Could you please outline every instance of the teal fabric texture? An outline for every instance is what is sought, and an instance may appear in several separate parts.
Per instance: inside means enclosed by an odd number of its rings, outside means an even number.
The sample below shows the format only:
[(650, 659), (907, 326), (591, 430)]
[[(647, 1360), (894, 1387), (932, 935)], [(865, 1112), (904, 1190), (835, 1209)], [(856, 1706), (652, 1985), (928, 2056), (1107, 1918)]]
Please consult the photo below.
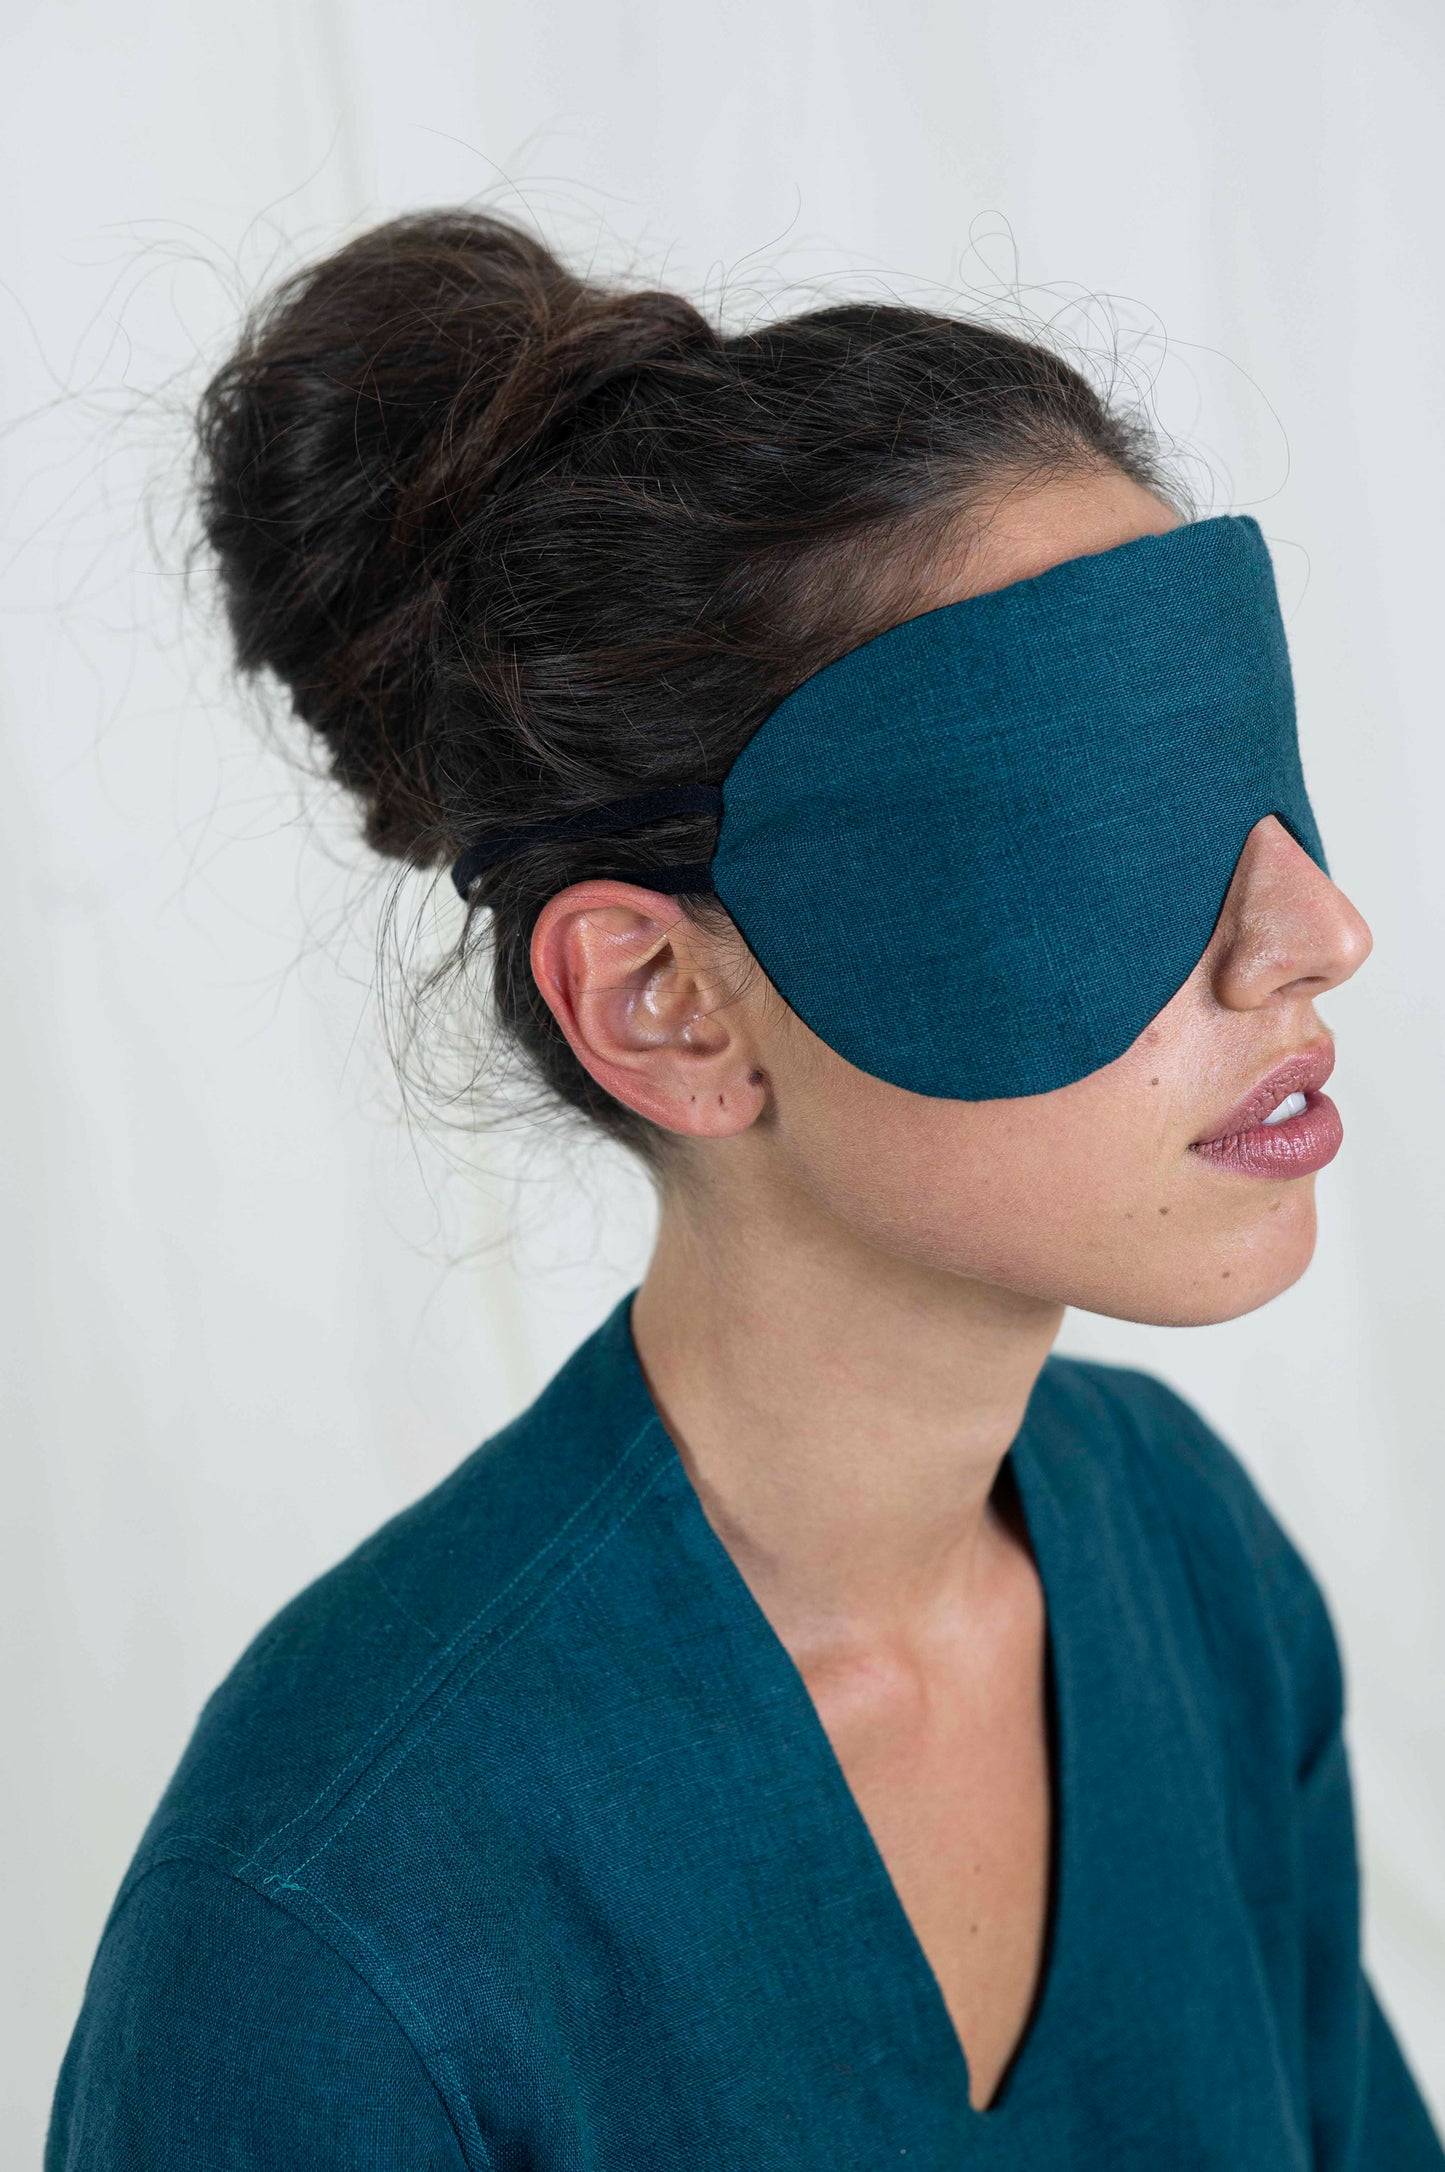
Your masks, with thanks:
[(1005, 1466), (1026, 1516), (1047, 1599), (1060, 1837), (1042, 1995), (992, 2108), (971, 2108), (965, 2050), (802, 1682), (712, 1529), (648, 1392), (622, 1304), (523, 1416), (277, 1616), (211, 1700), (116, 1899), (58, 2087), (46, 2166), (53, 2172), (769, 2172), (1164, 2172), (1443, 2172), (1445, 2155), (1359, 1957), (1356, 1859), (1337, 1641), (1315, 1580), (1234, 1457), (1180, 1399), (1144, 1375), (1056, 1359), (1045, 1367)]
[(1252, 518), (1207, 519), (1058, 565), (1036, 577), (922, 614), (874, 638), (811, 677), (768, 715), (726, 776), (712, 882), (769, 978), (812, 1031), (857, 1068), (922, 1095), (971, 1100), (1042, 1094), (1086, 1076), (1121, 1055), (1181, 987), (1205, 951), (1249, 829), (1273, 813), (1322, 868), (1326, 864), (1301, 772), (1290, 666), (1268, 547)]

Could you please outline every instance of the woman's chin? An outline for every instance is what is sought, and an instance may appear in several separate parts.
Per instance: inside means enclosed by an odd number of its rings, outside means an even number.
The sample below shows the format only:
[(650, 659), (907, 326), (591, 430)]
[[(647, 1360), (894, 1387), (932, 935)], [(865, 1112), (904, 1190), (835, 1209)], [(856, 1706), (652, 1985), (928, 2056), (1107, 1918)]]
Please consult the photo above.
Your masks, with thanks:
[(1186, 1327), (1221, 1324), (1261, 1308), (1294, 1285), (1310, 1265), (1317, 1237), (1312, 1177), (1290, 1184), (1289, 1196), (1267, 1201), (1247, 1227), (1202, 1232), (1177, 1224), (1170, 1241), (1147, 1258), (1129, 1258), (1113, 1285), (1075, 1292), (1067, 1301), (1077, 1308), (1143, 1325)]

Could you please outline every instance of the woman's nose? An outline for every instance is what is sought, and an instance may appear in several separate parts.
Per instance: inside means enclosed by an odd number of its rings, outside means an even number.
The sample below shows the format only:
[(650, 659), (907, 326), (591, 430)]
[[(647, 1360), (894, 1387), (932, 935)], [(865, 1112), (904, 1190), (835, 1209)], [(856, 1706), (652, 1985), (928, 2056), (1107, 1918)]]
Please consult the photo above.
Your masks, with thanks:
[(1282, 993), (1314, 998), (1349, 979), (1368, 958), (1374, 938), (1360, 913), (1273, 815), (1254, 825), (1240, 855), (1212, 942), (1211, 986), (1218, 1002), (1234, 1010), (1258, 1009)]

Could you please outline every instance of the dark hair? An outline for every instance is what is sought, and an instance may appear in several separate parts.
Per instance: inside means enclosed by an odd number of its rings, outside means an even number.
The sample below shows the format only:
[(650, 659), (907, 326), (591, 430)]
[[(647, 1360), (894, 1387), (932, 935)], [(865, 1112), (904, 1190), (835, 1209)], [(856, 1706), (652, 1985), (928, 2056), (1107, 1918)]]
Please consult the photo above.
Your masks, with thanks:
[[(274, 674), (365, 811), (366, 836), (382, 853), (428, 868), (503, 827), (583, 810), (669, 782), (718, 781), (770, 708), (816, 669), (908, 613), (931, 558), (986, 488), (1014, 473), (1109, 464), (1157, 489), (1152, 439), (1055, 353), (990, 326), (904, 306), (845, 302), (726, 336), (679, 295), (618, 290), (576, 276), (523, 228), (482, 212), (441, 210), (382, 224), (291, 279), (255, 313), (200, 406), (200, 497), (242, 670)], [(647, 880), (648, 869), (709, 857), (716, 821), (675, 817), (630, 835), (537, 845), (491, 870), (475, 885), (457, 960), (491, 927), (493, 992), (502, 1027), (554, 1094), (648, 1154), (652, 1128), (604, 1094), (570, 1052), (529, 971), (529, 937), (545, 899), (587, 875)]]

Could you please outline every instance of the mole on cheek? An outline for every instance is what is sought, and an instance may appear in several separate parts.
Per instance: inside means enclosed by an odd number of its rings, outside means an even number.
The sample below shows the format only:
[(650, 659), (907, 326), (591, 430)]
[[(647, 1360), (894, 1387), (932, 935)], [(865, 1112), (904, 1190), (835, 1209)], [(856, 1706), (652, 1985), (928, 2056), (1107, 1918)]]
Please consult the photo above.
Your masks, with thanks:
[(1171, 1211), (1168, 1206), (1160, 1206), (1158, 1211), (1161, 1216), (1167, 1216)]

